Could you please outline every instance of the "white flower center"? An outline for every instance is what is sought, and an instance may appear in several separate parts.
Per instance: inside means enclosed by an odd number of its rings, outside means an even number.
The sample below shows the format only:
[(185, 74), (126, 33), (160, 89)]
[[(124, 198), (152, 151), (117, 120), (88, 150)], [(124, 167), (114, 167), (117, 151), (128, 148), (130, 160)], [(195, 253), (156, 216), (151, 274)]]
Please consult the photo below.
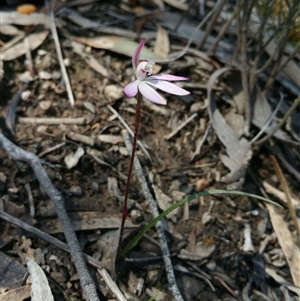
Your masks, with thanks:
[(141, 61), (137, 67), (136, 72), (136, 76), (138, 80), (143, 80), (148, 76), (152, 74), (152, 69), (155, 63), (154, 62), (142, 61), (142, 63)]

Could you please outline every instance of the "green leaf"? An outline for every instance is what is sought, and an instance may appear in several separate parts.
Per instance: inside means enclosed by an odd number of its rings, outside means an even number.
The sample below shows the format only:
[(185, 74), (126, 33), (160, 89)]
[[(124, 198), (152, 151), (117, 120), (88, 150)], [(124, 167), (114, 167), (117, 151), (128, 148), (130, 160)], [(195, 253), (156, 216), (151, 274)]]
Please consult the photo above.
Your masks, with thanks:
[(136, 245), (143, 236), (151, 227), (155, 225), (155, 223), (163, 218), (169, 213), (180, 206), (194, 199), (199, 197), (208, 195), (225, 194), (237, 195), (250, 197), (258, 199), (264, 201), (268, 202), (277, 206), (281, 207), (283, 207), (278, 204), (266, 198), (253, 194), (239, 191), (235, 191), (219, 190), (215, 189), (217, 190), (208, 190), (197, 193), (190, 196), (188, 196), (181, 200), (176, 203), (163, 212), (161, 214), (151, 221), (130, 241), (122, 251), (120, 255), (120, 257), (122, 257), (131, 249)]

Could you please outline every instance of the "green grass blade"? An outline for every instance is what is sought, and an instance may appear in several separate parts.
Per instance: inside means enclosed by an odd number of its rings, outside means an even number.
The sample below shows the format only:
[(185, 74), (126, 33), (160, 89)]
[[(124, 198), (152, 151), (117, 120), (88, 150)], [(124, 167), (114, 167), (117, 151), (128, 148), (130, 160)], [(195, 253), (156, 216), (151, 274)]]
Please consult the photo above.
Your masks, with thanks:
[(131, 249), (135, 246), (147, 231), (153, 226), (154, 226), (157, 221), (163, 218), (172, 211), (182, 205), (198, 197), (210, 195), (221, 194), (227, 194), (245, 196), (257, 199), (268, 202), (277, 206), (281, 207), (280, 205), (268, 199), (254, 194), (238, 191), (232, 190), (234, 191), (220, 190), (217, 189), (213, 190), (208, 190), (197, 193), (186, 197), (176, 203), (163, 212), (161, 214), (151, 221), (130, 241), (122, 251), (120, 255), (120, 257), (122, 257)]

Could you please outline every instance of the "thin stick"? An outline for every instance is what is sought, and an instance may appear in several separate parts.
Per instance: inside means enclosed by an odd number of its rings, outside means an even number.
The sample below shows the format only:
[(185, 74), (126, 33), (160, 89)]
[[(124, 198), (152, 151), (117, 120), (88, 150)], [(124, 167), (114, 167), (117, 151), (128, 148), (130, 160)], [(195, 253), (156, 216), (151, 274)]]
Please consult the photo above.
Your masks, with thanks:
[(261, 139), (257, 141), (256, 140), (256, 145), (260, 144), (264, 142), (270, 138), (277, 130), (281, 128), (288, 118), (297, 107), (300, 103), (300, 94), (294, 101), (294, 102), (292, 105), (281, 120), (274, 129), (270, 132), (264, 137)]
[[(36, 228), (17, 218), (1, 210), (0, 211), (0, 218), (21, 228), (38, 237), (39, 237), (53, 245), (65, 251), (70, 253), (70, 249), (68, 245), (68, 244), (65, 243), (52, 236), (47, 233), (40, 230), (40, 229)], [(88, 255), (84, 254), (85, 257), (87, 261), (90, 265), (95, 267), (98, 268), (103, 268), (100, 262)]]
[(237, 14), (238, 10), (238, 9), (237, 5), (233, 12), (230, 18), (229, 18), (221, 29), (217, 37), (214, 42), (211, 46), (208, 51), (209, 54), (213, 54), (217, 46), (221, 39), (225, 34), (231, 24), (235, 18)]
[(289, 190), (288, 185), (282, 171), (280, 166), (275, 156), (271, 155), (271, 159), (275, 168), (276, 173), (278, 178), (279, 178), (279, 182), (280, 182), (283, 189), (289, 210), (290, 213), (293, 221), (294, 223), (299, 236), (300, 236), (300, 226), (298, 222), (297, 216), (294, 208), (292, 204), (290, 191)]
[(102, 269), (98, 269), (99, 274), (100, 274), (105, 282), (109, 288), (113, 293), (117, 299), (119, 301), (127, 301), (127, 300), (122, 293), (117, 285), (112, 279), (108, 272), (103, 267)]
[(40, 184), (51, 200), (53, 201), (57, 215), (62, 225), (67, 242), (70, 248), (70, 251), (73, 261), (78, 273), (83, 291), (89, 301), (99, 301), (96, 290), (96, 287), (88, 271), (85, 260), (75, 233), (71, 225), (70, 220), (63, 205), (63, 199), (61, 194), (54, 186), (40, 162), (40, 159), (34, 154), (24, 150), (14, 144), (1, 133), (0, 134), (0, 147), (16, 161), (24, 161), (30, 164)]
[(271, 115), (265, 124), (261, 129), (257, 135), (251, 140), (250, 144), (254, 144), (268, 128), (269, 126), (276, 116), (283, 102), (283, 96), (280, 92), (280, 95), (281, 97), (279, 102), (273, 113)]
[[(115, 114), (121, 123), (130, 134), (133, 138), (134, 134), (133, 132), (128, 125), (118, 112), (110, 105), (108, 104), (107, 106), (110, 111)], [(141, 142), (138, 138), (137, 143), (139, 146), (143, 151), (150, 161), (152, 162), (152, 160), (149, 153), (146, 149), (142, 142)]]
[(190, 160), (190, 162), (194, 160), (196, 156), (200, 154), (201, 149), (203, 145), (206, 140), (211, 129), (211, 124), (209, 124), (206, 129), (204, 134), (200, 142), (197, 146), (197, 147)]
[(253, 113), (251, 107), (252, 87), (250, 87), (249, 74), (249, 69), (247, 57), (247, 38), (248, 24), (250, 16), (254, 2), (253, 0), (247, 2), (246, 0), (240, 0), (239, 5), (243, 12), (242, 18), (238, 18), (238, 47), (240, 52), (241, 66), (240, 70), (241, 72), (242, 87), (243, 95), (245, 103), (245, 124), (244, 131), (246, 136), (249, 136), (249, 132)]
[(170, 55), (169, 56), (168, 58), (164, 59), (155, 60), (155, 63), (160, 63), (162, 64), (170, 62), (178, 59), (184, 56), (188, 50), (195, 36), (199, 31), (201, 27), (208, 22), (209, 19), (214, 13), (219, 6), (220, 1), (222, 1), (223, 0), (218, 0), (218, 1), (214, 7), (210, 12), (209, 11), (203, 20), (202, 20), (194, 30), (189, 39), (186, 45), (183, 50), (178, 53), (174, 53)]
[(199, 113), (195, 113), (193, 114), (185, 121), (180, 125), (172, 132), (168, 135), (167, 134), (164, 138), (167, 140), (169, 140), (174, 136), (183, 128), (190, 122), (199, 115), (197, 114)]
[(24, 42), (26, 50), (26, 55), (25, 53), (26, 57), (27, 65), (31, 76), (34, 76), (35, 71), (34, 70), (33, 62), (31, 52), (29, 41), (28, 35), (26, 34), (24, 38)]
[(65, 84), (67, 92), (70, 105), (73, 107), (75, 102), (69, 78), (65, 67), (64, 62), (63, 56), (59, 40), (55, 23), (54, 11), (53, 10), (56, 1), (53, 1), (52, 9), (49, 9), (50, 25), (51, 32), (52, 34), (56, 49), (58, 59), (62, 74)]
[[(173, 296), (176, 301), (182, 301), (184, 300), (180, 293), (176, 283), (176, 279), (174, 274), (174, 270), (172, 264), (169, 250), (164, 230), (163, 224), (161, 220), (160, 220), (155, 224), (159, 239), (161, 251), (165, 266), (165, 268), (169, 285), (169, 288)], [(145, 197), (148, 201), (152, 212), (153, 218), (156, 218), (159, 214), (159, 212), (156, 201), (154, 199), (150, 191), (140, 163), (136, 155), (134, 162), (135, 167), (136, 175), (140, 182), (143, 193)], [(122, 132), (125, 144), (129, 152), (132, 152), (132, 147), (129, 134), (125, 129)]]
[(25, 185), (25, 190), (27, 191), (29, 203), (30, 209), (30, 214), (33, 218), (35, 215), (35, 210), (34, 201), (30, 185), (31, 184), (27, 183)]
[(280, 66), (278, 72), (279, 72), (284, 68), (285, 68), (288, 63), (294, 58), (299, 51), (300, 49), (300, 39), (299, 41), (295, 47), (295, 49), (293, 51), (288, 57)]
[(218, 18), (223, 7), (227, 1), (228, 0), (222, 0), (219, 2), (217, 2), (214, 8), (215, 11), (211, 19), (208, 24), (206, 29), (201, 39), (198, 44), (198, 49), (202, 48), (207, 38), (210, 34), (213, 29), (215, 28), (215, 24)]
[(135, 120), (135, 125), (133, 141), (133, 145), (131, 153), (131, 157), (130, 162), (126, 185), (124, 200), (122, 216), (120, 231), (118, 246), (117, 257), (118, 258), (120, 254), (121, 248), (124, 229), (125, 223), (125, 221), (128, 215), (128, 208), (127, 206), (129, 194), (130, 182), (132, 174), (136, 148), (137, 143), (137, 139), (140, 121), (142, 96), (140, 92), (138, 92), (137, 98), (137, 102)]
[(40, 158), (45, 155), (58, 149), (66, 145), (66, 142), (62, 142), (62, 143), (56, 145), (52, 147), (50, 147), (45, 150), (39, 154), (38, 155)]
[[(39, 237), (53, 245), (69, 253), (70, 253), (70, 248), (67, 244), (48, 234), (32, 226), (17, 218), (10, 215), (4, 211), (0, 210), (0, 218), (21, 228)], [(100, 262), (94, 258), (84, 253), (83, 254), (88, 264), (98, 269), (98, 271), (102, 277), (105, 282), (107, 286), (116, 297), (118, 301), (122, 301), (126, 300), (121, 292), (117, 286), (113, 281), (110, 276), (107, 272), (102, 266)]]
[(20, 117), (19, 119), (18, 117), (18, 122), (22, 124), (29, 124), (27, 123), (34, 124), (51, 124), (55, 125), (66, 124), (84, 124), (86, 120), (82, 117), (74, 118), (38, 118), (24, 117)]

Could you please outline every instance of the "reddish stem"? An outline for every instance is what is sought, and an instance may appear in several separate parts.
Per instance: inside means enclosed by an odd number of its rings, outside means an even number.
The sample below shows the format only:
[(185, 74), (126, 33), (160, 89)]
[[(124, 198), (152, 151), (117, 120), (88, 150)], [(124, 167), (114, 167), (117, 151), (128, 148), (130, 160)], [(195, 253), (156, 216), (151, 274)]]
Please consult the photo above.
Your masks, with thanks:
[(129, 168), (126, 185), (124, 200), (122, 216), (120, 231), (119, 240), (118, 245), (117, 258), (119, 258), (123, 236), (125, 221), (128, 215), (128, 206), (127, 206), (129, 194), (130, 182), (132, 174), (133, 167), (135, 154), (136, 149), (137, 139), (139, 128), (141, 112), (141, 102), (142, 96), (138, 91), (137, 97), (137, 101), (135, 119), (135, 123), (134, 134), (133, 139), (131, 156)]

